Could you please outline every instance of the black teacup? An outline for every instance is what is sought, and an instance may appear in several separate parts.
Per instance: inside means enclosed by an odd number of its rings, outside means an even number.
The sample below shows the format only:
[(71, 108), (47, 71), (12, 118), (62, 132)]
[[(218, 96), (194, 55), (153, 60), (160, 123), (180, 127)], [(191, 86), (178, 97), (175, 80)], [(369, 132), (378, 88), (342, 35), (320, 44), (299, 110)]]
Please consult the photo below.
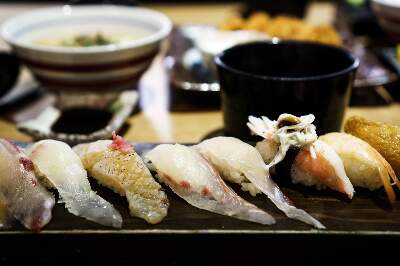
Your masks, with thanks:
[(332, 46), (314, 43), (291, 41), (282, 41), (280, 42), (255, 42), (238, 45), (224, 51), (215, 57), (215, 62), (217, 66), (222, 98), (222, 106), (224, 117), (224, 129), (226, 134), (246, 140), (251, 140), (250, 132), (246, 125), (249, 115), (260, 116), (266, 116), (274, 120), (282, 113), (290, 113), (298, 116), (313, 113), (316, 118), (315, 123), (318, 134), (341, 130), (345, 109), (348, 103), (355, 72), (359, 64), (358, 60), (345, 50)]

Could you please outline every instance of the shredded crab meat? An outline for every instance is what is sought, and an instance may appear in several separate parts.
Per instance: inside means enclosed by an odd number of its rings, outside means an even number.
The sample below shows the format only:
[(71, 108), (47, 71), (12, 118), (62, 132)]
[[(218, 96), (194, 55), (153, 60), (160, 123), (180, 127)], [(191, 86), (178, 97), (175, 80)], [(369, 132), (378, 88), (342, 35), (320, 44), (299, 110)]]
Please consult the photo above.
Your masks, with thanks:
[[(253, 116), (249, 116), (247, 125), (254, 134), (262, 137), (268, 141), (274, 141), (280, 144), (278, 152), (272, 161), (267, 166), (269, 169), (283, 160), (290, 147), (303, 147), (311, 144), (317, 140), (316, 127), (312, 124), (315, 119), (314, 115), (311, 114), (299, 117), (289, 114), (281, 114), (277, 120), (275, 121), (263, 116), (259, 118)], [(311, 155), (315, 158), (315, 151), (311, 149)]]
[(110, 148), (112, 149), (121, 151), (123, 153), (128, 153), (132, 151), (133, 150), (133, 146), (120, 136), (115, 133), (115, 131), (113, 131), (112, 134), (112, 143), (110, 144)]

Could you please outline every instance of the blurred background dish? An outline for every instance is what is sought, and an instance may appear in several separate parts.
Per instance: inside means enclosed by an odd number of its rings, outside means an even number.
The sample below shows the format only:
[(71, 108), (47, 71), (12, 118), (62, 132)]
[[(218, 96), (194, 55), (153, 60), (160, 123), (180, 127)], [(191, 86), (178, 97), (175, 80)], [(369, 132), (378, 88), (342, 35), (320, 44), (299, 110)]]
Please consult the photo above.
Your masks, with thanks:
[[(171, 21), (161, 13), (144, 8), (100, 5), (102, 6), (90, 5), (92, 6), (62, 6), (36, 10), (19, 15), (8, 20), (2, 26), (2, 36), (10, 45), (15, 53), (29, 68), (38, 80), (46, 89), (60, 91), (69, 91), (73, 90), (86, 91), (118, 91), (134, 88), (138, 80), (147, 69), (158, 52), (162, 41), (167, 38), (171, 30)], [(67, 45), (68, 42), (76, 42), (79, 38), (84, 39), (79, 46)], [(91, 45), (87, 45), (91, 38), (95, 39), (97, 35), (97, 40)], [(119, 41), (108, 41), (116, 39)]]
[(0, 99), (5, 95), (12, 89), (18, 78), (20, 73), (20, 63), (17, 57), (4, 52), (0, 52)]
[(377, 17), (380, 26), (396, 41), (400, 41), (400, 1), (396, 0), (371, 0), (372, 8)]

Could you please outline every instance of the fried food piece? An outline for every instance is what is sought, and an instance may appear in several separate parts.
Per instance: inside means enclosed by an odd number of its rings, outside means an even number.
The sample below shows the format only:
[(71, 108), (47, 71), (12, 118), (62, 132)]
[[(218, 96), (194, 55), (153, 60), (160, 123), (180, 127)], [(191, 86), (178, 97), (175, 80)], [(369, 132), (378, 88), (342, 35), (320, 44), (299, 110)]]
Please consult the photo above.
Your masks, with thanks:
[(239, 30), (243, 29), (245, 24), (245, 20), (239, 16), (233, 16), (223, 21), (220, 26), (220, 30), (230, 31), (235, 30)]
[(268, 28), (271, 21), (271, 19), (269, 15), (267, 13), (263, 12), (255, 12), (245, 21), (243, 29), (248, 30), (253, 30), (263, 32), (265, 32), (267, 28)]
[(344, 128), (345, 132), (355, 136), (367, 142), (379, 152), (389, 163), (393, 168), (398, 176), (400, 175), (400, 127), (398, 126), (368, 120), (362, 117), (354, 116), (347, 119)]
[(231, 17), (223, 21), (220, 26), (220, 30), (226, 30), (230, 31), (235, 30), (253, 30), (266, 33), (269, 36), (289, 40), (295, 40), (310, 41), (334, 45), (338, 46), (342, 45), (342, 39), (334, 27), (327, 25), (316, 26), (308, 23), (301, 19), (289, 16), (282, 16), (270, 17), (266, 12), (256, 12), (246, 19), (239, 16)]

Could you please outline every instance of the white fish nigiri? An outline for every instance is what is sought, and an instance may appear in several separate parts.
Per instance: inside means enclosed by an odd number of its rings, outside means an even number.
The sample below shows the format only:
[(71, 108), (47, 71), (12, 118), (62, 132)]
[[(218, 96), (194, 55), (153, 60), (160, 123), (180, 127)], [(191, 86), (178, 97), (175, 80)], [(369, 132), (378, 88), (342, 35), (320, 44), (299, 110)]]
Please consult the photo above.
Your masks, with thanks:
[(35, 231), (39, 231), (50, 221), (52, 216), (51, 212), (55, 202), (54, 196), (49, 192), (37, 180), (33, 170), (33, 165), (30, 159), (14, 144), (4, 139), (0, 139), (0, 200), (6, 205), (8, 213), (21, 222), (27, 228)]
[(244, 220), (264, 224), (272, 224), (276, 221), (272, 216), (241, 198), (224, 183), (222, 179), (209, 163), (196, 151), (189, 147), (177, 144), (163, 144), (156, 147), (146, 154), (146, 160), (157, 172), (161, 180), (165, 183), (178, 195), (192, 205), (198, 208)]
[(312, 144), (302, 148), (296, 156), (291, 168), (291, 177), (293, 183), (300, 183), (307, 186), (312, 186), (314, 185), (319, 189), (327, 187), (333, 190), (346, 194), (351, 199), (354, 194), (354, 189), (350, 180), (346, 174), (342, 160), (340, 158), (333, 148), (321, 140), (317, 140)]
[(365, 141), (349, 134), (343, 133), (331, 133), (320, 136), (319, 138), (333, 148), (339, 156), (343, 162), (346, 173), (353, 185), (366, 188), (373, 190), (380, 188), (384, 186), (386, 192), (391, 203), (395, 202), (396, 196), (391, 184), (391, 178), (399, 188), (400, 186), (400, 182), (391, 166), (378, 151)]
[(34, 144), (29, 148), (28, 153), (34, 165), (35, 170), (38, 176), (43, 177), (48, 185), (57, 189), (61, 199), (65, 204), (68, 211), (75, 215), (83, 217), (91, 221), (104, 225), (119, 228), (122, 226), (122, 218), (118, 211), (108, 202), (99, 196), (91, 189), (86, 172), (78, 155), (66, 144), (60, 141), (52, 140), (43, 140)]
[(195, 146), (203, 156), (209, 160), (225, 179), (238, 183), (248, 180), (261, 191), (282, 211), (290, 218), (299, 220), (321, 229), (325, 228), (320, 222), (303, 210), (296, 208), (282, 192), (278, 186), (270, 177), (269, 171), (260, 154), (254, 147), (238, 139), (230, 137), (218, 137), (206, 140)]

